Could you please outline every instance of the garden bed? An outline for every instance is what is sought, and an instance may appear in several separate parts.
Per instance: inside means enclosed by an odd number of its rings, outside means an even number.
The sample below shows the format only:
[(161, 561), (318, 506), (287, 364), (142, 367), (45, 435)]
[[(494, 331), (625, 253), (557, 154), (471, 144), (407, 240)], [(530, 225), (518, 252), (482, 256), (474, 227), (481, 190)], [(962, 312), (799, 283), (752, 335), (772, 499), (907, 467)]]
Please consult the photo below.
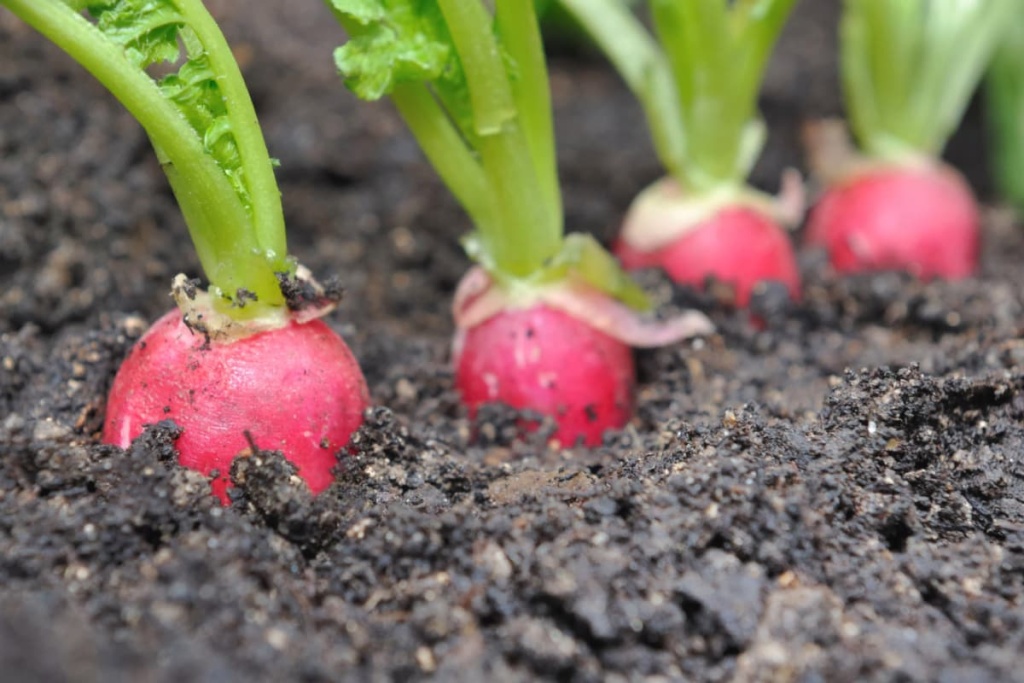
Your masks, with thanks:
[[(600, 449), (559, 451), (510, 439), (516, 416), (497, 408), (472, 425), (451, 388), (449, 296), (468, 264), (456, 240), (469, 226), (387, 104), (360, 104), (342, 90), (329, 59), (339, 36), (318, 3), (247, 10), (240, 0), (212, 3), (241, 60), (279, 170), (293, 252), (318, 275), (339, 274), (348, 294), (331, 320), (362, 362), (376, 404), (335, 487), (313, 500), (273, 452), (238, 460), (234, 474), (241, 495), (231, 509), (220, 508), (202, 477), (175, 466), (173, 424), (160, 424), (124, 452), (98, 444), (105, 395), (116, 367), (149, 322), (170, 307), (169, 282), (176, 272), (198, 273), (177, 208), (144, 134), (118, 104), (65, 56), (3, 12), (0, 18), (0, 669), (12, 680), (388, 680), (434, 675), (443, 680), (1021, 680), (1024, 642), (1024, 232), (1000, 211), (988, 210), (981, 273), (965, 282), (923, 284), (894, 273), (835, 279), (814, 255), (804, 255), (804, 300), (789, 305), (769, 290), (754, 304), (767, 322), (760, 329), (710, 295), (675, 290), (654, 272), (642, 278), (664, 307), (701, 305), (720, 328), (712, 337), (640, 354), (639, 415)], [(639, 108), (606, 66), (585, 56), (561, 54), (552, 71), (568, 226), (609, 238), (632, 196), (659, 174)], [(802, 119), (837, 112), (826, 6), (801, 10), (769, 78), (764, 107), (774, 135), (754, 180), (771, 189), (784, 165), (801, 163), (797, 138)], [(984, 191), (977, 133), (968, 128), (954, 144), (953, 154)]]

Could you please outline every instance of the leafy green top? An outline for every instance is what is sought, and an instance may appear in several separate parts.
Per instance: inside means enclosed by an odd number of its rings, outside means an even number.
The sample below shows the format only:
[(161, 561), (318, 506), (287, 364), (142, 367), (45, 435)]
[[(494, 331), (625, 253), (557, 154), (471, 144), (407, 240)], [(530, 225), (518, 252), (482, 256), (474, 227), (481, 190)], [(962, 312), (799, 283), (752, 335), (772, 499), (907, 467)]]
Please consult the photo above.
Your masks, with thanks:
[(1000, 193), (1020, 210), (1024, 208), (1024, 20), (1024, 9), (1020, 17), (1006, 32), (987, 72), (985, 92), (987, 120), (990, 129), (991, 143), (988, 148), (993, 158), (993, 171)]
[[(234, 303), (233, 313), (237, 318), (257, 315), (261, 309), (283, 305), (276, 273), (293, 269), (287, 260), (283, 215), (272, 165), (244, 82), (228, 45), (200, 0), (0, 0), (2, 4), (56, 43), (94, 75), (125, 105), (147, 132), (159, 156), (182, 210), (201, 261), (213, 288), (221, 291), (224, 303)], [(158, 62), (175, 63), (184, 58), (179, 70), (156, 80), (145, 71)]]
[(594, 240), (577, 235), (564, 240), (562, 207), (556, 165), (550, 97), (546, 66), (533, 3), (520, 0), (493, 0), (493, 15), (480, 0), (325, 0), (351, 38), (335, 52), (335, 60), (347, 86), (361, 98), (373, 100), (389, 94), (434, 167), (473, 220), (477, 232), (466, 241), (468, 252), (499, 280), (543, 283), (564, 278), (570, 273), (638, 308), (646, 305), (646, 297)]
[(867, 152), (881, 157), (897, 157), (909, 154), (938, 155), (957, 125), (1006, 27), (1020, 20), (1020, 0), (847, 0), (841, 27), (841, 53), (843, 84), (853, 131)]
[(757, 110), (757, 99), (767, 59), (796, 0), (649, 0), (657, 41), (622, 0), (560, 0), (597, 42), (644, 106), (657, 152), (667, 170), (688, 190), (697, 194), (743, 183), (764, 146), (765, 130)]

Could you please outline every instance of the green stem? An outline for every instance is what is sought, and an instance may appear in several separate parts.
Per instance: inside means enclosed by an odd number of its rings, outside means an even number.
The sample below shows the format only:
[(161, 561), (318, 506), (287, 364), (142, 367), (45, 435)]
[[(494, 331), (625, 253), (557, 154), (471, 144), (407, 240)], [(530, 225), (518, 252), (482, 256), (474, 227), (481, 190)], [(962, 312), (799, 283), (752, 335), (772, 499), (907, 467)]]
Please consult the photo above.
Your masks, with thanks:
[(967, 2), (936, 2), (932, 0), (847, 0), (841, 26), (841, 56), (843, 83), (852, 129), (862, 147), (873, 155), (889, 158), (923, 154), (937, 156), (956, 128), (1006, 25), (1012, 24), (1016, 0), (994, 0)]
[(243, 164), (245, 181), (249, 190), (256, 238), (265, 252), (270, 252), (280, 258), (287, 254), (286, 233), (280, 194), (273, 167), (251, 98), (236, 60), (214, 20), (200, 0), (174, 0), (177, 6), (204, 47), (213, 71), (221, 76), (217, 82), (225, 102), (232, 131)]
[(671, 65), (675, 81), (686, 145), (686, 160), (680, 181), (694, 191), (710, 191), (722, 186), (742, 183), (748, 175), (763, 145), (764, 131), (757, 110), (757, 100), (763, 75), (771, 50), (796, 0), (705, 0), (690, 2), (674, 0), (651, 0), (655, 28)]
[(584, 28), (615, 67), (627, 85), (643, 106), (656, 152), (667, 171), (676, 176), (681, 176), (686, 156), (681, 113), (671, 70), (665, 54), (639, 20), (622, 0), (561, 0), (561, 3)]
[(201, 263), (212, 285), (230, 294), (244, 287), (256, 293), (262, 303), (274, 305), (282, 299), (273, 269), (263, 258), (253, 259), (252, 254), (260, 251), (261, 245), (251, 232), (249, 216), (223, 171), (205, 151), (202, 142), (183, 116), (165, 99), (154, 81), (129, 61), (121, 48), (107, 39), (99, 29), (59, 0), (0, 0), (1, 4), (63, 49), (103, 84), (143, 126), (157, 150), (182, 209)]
[(512, 80), (512, 91), (521, 126), (525, 134), (533, 162), (535, 176), (539, 179), (544, 198), (544, 206), (552, 213), (547, 222), (561, 225), (562, 205), (554, 140), (554, 128), (549, 80), (543, 45), (534, 4), (520, 0), (497, 0), (495, 15), (501, 42), (516, 66), (515, 76)]
[(406, 83), (395, 87), (391, 93), (392, 100), (427, 157), (446, 185), (467, 212), (475, 225), (491, 225), (495, 219), (491, 216), (491, 191), (482, 167), (434, 96), (423, 83)]
[(463, 0), (438, 0), (465, 73), (476, 131), (479, 136), (479, 150), (482, 166), (489, 182), (494, 200), (494, 223), (479, 226), (482, 250), (498, 272), (514, 277), (527, 277), (536, 272), (557, 253), (562, 241), (561, 215), (557, 216), (557, 223), (551, 223), (552, 211), (545, 206), (545, 197), (531, 157), (530, 146), (518, 120), (508, 76), (492, 30), (491, 17), (480, 2)]
[(1019, 208), (1024, 208), (1024, 24), (1022, 15), (1008, 31), (989, 69), (985, 88), (987, 117), (989, 123), (994, 175), (1002, 195), (1011, 201)]
[[(709, 158), (709, 150), (720, 148), (722, 139), (728, 145), (730, 131), (721, 132), (725, 126), (715, 126), (715, 122), (726, 123), (730, 115), (723, 100), (728, 94), (728, 75), (719, 69), (717, 52), (727, 39), (724, 23), (724, 10), (705, 2), (686, 3), (651, 0), (651, 11), (659, 41), (666, 53), (674, 78), (680, 113), (680, 123), (686, 143), (687, 158), (681, 169), (680, 183), (691, 190), (710, 190), (717, 182), (729, 180), (728, 173), (714, 169), (723, 165)], [(720, 149), (714, 156), (729, 156), (729, 149)]]
[(349, 35), (349, 42), (335, 52), (335, 61), (349, 88), (361, 98), (374, 100), (388, 93), (434, 167), (473, 220), (476, 230), (462, 242), (468, 254), (501, 284), (517, 292), (534, 291), (572, 277), (638, 309), (648, 306), (646, 296), (593, 237), (576, 234), (564, 238), (547, 68), (532, 0), (397, 0), (393, 1), (329, 0), (329, 5)]
[(564, 5), (600, 45), (644, 107), (657, 152), (664, 165), (690, 192), (703, 193), (741, 184), (749, 174), (764, 144), (765, 130), (756, 108), (758, 95), (768, 57), (796, 0), (649, 0), (660, 47), (633, 14), (618, 0), (561, 0)]
[(458, 0), (437, 0), (441, 9), (466, 75), (476, 132), (482, 136), (500, 135), (517, 116), (509, 82), (497, 42), (494, 38), (490, 16), (482, 4), (476, 1)]

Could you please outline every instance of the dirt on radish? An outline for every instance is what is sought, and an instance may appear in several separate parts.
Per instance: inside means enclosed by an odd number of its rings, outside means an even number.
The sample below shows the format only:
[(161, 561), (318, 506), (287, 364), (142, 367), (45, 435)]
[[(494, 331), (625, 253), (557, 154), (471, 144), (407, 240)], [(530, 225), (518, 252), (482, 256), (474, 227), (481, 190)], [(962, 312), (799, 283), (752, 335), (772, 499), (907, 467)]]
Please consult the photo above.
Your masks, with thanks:
[[(700, 295), (647, 272), (643, 282), (667, 310), (703, 306), (719, 328), (714, 337), (638, 354), (637, 418), (595, 450), (548, 450), (543, 434), (516, 442), (516, 413), (489, 408), (474, 427), (452, 388), (450, 294), (468, 265), (456, 240), (468, 225), (388, 106), (359, 103), (339, 89), (330, 56), (337, 34), (318, 2), (287, 9), (225, 0), (211, 4), (239, 51), (279, 170), (294, 252), (321, 278), (337, 273), (346, 292), (339, 315), (329, 319), (363, 365), (375, 405), (334, 485), (313, 499), (278, 453), (258, 451), (235, 462), (231, 473), (242, 495), (232, 508), (222, 509), (202, 475), (176, 466), (174, 423), (153, 426), (127, 453), (98, 444), (106, 390), (133, 341), (169, 306), (168, 284), (176, 272), (197, 272), (174, 201), (143, 135), (116, 103), (60, 53), (0, 14), (0, 669), (20, 680), (489, 680), (993, 680), (1020, 680), (1024, 655), (1024, 272), (1024, 233), (997, 211), (986, 210), (980, 274), (960, 282), (920, 282), (893, 272), (834, 279), (815, 254), (803, 256), (801, 302), (760, 291), (750, 305), (765, 327), (718, 303), (714, 288)], [(568, 225), (610, 240), (631, 198), (660, 174), (634, 100), (599, 61), (564, 54), (554, 60), (553, 77)], [(802, 162), (797, 140), (803, 115), (836, 114), (839, 106), (828, 58), (810, 60), (800, 50), (828, 49), (829, 3), (803, 2), (780, 45), (763, 105), (774, 134), (753, 180), (769, 192), (782, 167)], [(951, 152), (985, 198), (974, 118)]]

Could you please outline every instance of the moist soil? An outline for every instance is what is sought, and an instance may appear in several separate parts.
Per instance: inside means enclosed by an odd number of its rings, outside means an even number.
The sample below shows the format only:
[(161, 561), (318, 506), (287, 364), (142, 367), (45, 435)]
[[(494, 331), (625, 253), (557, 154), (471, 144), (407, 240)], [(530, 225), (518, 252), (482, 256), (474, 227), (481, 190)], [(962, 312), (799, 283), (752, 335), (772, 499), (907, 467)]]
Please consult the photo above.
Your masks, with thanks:
[[(293, 253), (319, 276), (339, 275), (347, 296), (331, 320), (363, 364), (375, 404), (329, 492), (312, 499), (278, 453), (256, 452), (233, 466), (236, 500), (222, 509), (201, 476), (176, 466), (174, 424), (155, 424), (126, 451), (99, 444), (105, 392), (132, 342), (167, 308), (172, 275), (199, 272), (178, 212), (145, 136), (118, 104), (70, 60), (6, 14), (0, 14), (0, 675), (4, 681), (252, 681), (256, 680), (657, 681), (1024, 681), (1024, 342), (1021, 338), (1024, 232), (999, 210), (987, 209), (982, 266), (976, 279), (922, 284), (897, 273), (837, 279), (814, 254), (803, 255), (803, 300), (790, 305), (770, 287), (755, 302), (761, 325), (711, 295), (675, 288), (653, 272), (641, 278), (665, 310), (699, 305), (719, 326), (711, 337), (639, 354), (638, 412), (634, 420), (597, 449), (555, 449), (540, 435), (516, 441), (516, 414), (496, 407), (470, 423), (451, 386), (449, 300), (467, 263), (456, 240), (469, 226), (387, 104), (359, 104), (337, 83), (329, 53), (340, 38), (322, 5), (227, 0), (212, 4), (242, 63), (279, 169)], [(601, 61), (572, 46), (556, 51), (552, 74), (568, 226), (609, 239), (632, 196), (660, 174), (636, 104)], [(835, 3), (803, 3), (768, 77), (763, 104), (773, 135), (754, 181), (772, 191), (783, 165), (800, 165), (799, 130), (804, 119), (839, 112), (832, 53)], [(982, 193), (986, 187), (974, 114), (951, 148)]]

